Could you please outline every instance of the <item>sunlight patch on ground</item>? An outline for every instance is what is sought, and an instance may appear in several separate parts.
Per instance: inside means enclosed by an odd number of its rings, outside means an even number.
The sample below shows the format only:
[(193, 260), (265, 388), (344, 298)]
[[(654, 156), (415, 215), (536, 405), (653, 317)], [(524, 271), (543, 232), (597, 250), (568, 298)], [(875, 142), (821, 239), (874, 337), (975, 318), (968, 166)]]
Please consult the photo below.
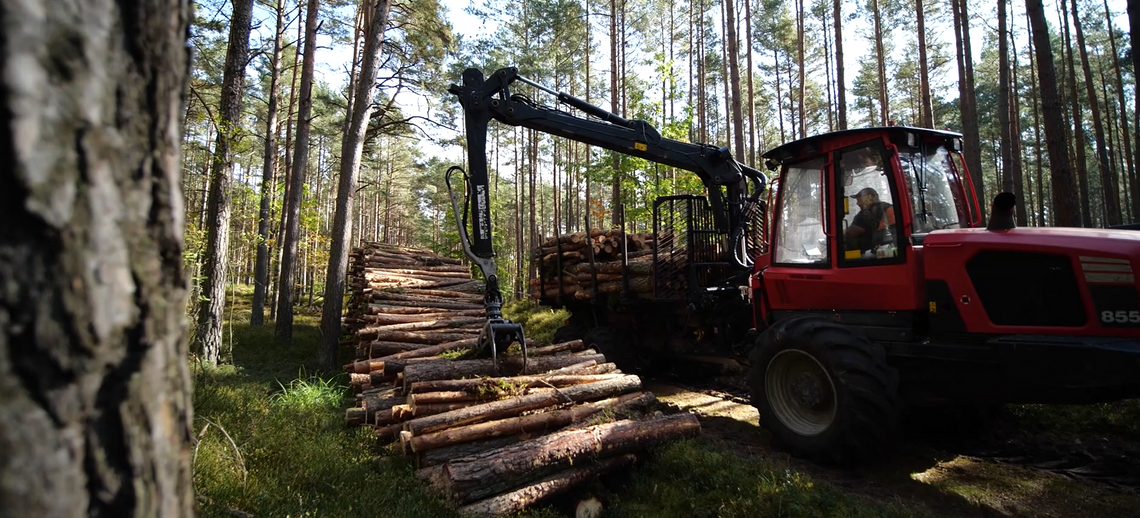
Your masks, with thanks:
[(910, 474), (912, 479), (937, 488), (942, 491), (957, 495), (971, 503), (1005, 516), (1015, 517), (1022, 516), (1049, 517), (1089, 516), (1106, 517), (1129, 516), (1120, 510), (1140, 508), (1140, 497), (1123, 493), (1109, 494), (1087, 482), (1075, 481), (1047, 471), (1006, 464), (1001, 464), (959, 455), (951, 460), (939, 463), (924, 471)]
[(659, 401), (674, 405), (682, 410), (691, 411), (708, 416), (727, 417), (749, 424), (758, 425), (759, 414), (754, 407), (722, 399), (715, 396), (684, 390), (671, 385), (658, 383), (647, 383), (646, 388), (654, 393)]

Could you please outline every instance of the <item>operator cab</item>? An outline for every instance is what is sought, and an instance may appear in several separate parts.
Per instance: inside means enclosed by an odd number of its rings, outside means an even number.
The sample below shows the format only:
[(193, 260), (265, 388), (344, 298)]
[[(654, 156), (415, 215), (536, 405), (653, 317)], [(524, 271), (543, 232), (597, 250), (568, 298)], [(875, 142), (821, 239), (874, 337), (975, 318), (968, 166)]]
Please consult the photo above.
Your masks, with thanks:
[(776, 148), (763, 155), (770, 169), (778, 169), (778, 176), (772, 183), (774, 192), (769, 258), (757, 262), (757, 268), (767, 267), (764, 277), (771, 309), (868, 310), (904, 311), (917, 309), (922, 303), (914, 287), (922, 278), (921, 262), (916, 255), (928, 233), (944, 229), (968, 228), (980, 225), (981, 218), (961, 154), (961, 134), (902, 125), (837, 131), (798, 140)]

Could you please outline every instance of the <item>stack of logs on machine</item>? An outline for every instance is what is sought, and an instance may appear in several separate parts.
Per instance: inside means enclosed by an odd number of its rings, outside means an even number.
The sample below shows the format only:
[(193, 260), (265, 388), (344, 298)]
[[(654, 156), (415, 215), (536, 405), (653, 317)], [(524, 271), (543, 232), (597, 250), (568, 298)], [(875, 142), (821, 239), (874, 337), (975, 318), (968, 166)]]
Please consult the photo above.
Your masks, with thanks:
[(485, 318), (480, 281), (472, 279), (469, 269), (456, 259), (442, 257), (430, 251), (367, 242), (353, 251), (349, 268), (351, 295), (344, 323), (355, 337), (356, 361), (344, 366), (349, 373), (354, 405), (345, 410), (348, 426), (371, 426), (381, 441), (415, 460), (418, 478), (441, 492), (463, 512), (491, 517), (517, 512), (610, 472), (630, 465), (648, 446), (699, 434), (700, 426), (693, 413), (666, 414), (654, 411), (655, 396), (643, 388), (639, 376), (624, 374), (602, 355), (585, 347), (581, 340), (555, 344), (538, 343), (528, 338), (526, 360), (517, 345), (498, 355), (498, 362), (480, 355), (476, 345)]
[(532, 260), (539, 261), (539, 276), (530, 281), (530, 297), (537, 300), (553, 301), (558, 298), (561, 278), (561, 293), (564, 298), (572, 297), (578, 300), (588, 300), (594, 296), (594, 287), (599, 295), (620, 293), (625, 287), (622, 275), (624, 254), (628, 260), (629, 291), (638, 294), (652, 294), (652, 282), (651, 271), (653, 256), (654, 238), (652, 233), (632, 233), (627, 236), (623, 247), (623, 232), (619, 229), (604, 230), (594, 229), (589, 233), (577, 232), (548, 237), (533, 251)]

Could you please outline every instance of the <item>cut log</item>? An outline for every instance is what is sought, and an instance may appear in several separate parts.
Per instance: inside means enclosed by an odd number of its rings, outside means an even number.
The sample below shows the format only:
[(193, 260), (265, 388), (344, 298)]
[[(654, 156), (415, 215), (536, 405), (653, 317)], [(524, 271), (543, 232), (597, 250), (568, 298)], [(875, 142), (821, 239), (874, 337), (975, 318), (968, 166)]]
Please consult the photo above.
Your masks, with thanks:
[(459, 458), (516, 443), (521, 440), (519, 435), (508, 436), (457, 444), (423, 452), (415, 455), (416, 466), (420, 469), (416, 473), (417, 478), (425, 474), (422, 468), (439, 465), (454, 458)]
[(366, 314), (371, 315), (383, 315), (399, 314), (403, 315), (422, 314), (437, 314), (443, 312), (441, 309), (433, 308), (410, 306), (399, 306), (384, 304), (368, 304), (366, 308)]
[(376, 427), (374, 433), (381, 444), (387, 444), (395, 441), (402, 430), (402, 423), (388, 424), (390, 425)]
[(356, 407), (351, 407), (346, 409), (345, 416), (346, 424), (349, 426), (361, 426), (366, 424), (366, 411), (364, 408)]
[(412, 435), (407, 438), (408, 448), (413, 452), (419, 452), (459, 443), (519, 433), (539, 433), (562, 427), (575, 422), (579, 422), (603, 410), (612, 409), (616, 412), (628, 408), (648, 405), (656, 399), (652, 393), (637, 392), (595, 402), (572, 406), (565, 409), (542, 412), (499, 420), (454, 427), (431, 433)]
[(429, 279), (434, 277), (437, 281), (440, 278), (456, 278), (471, 279), (470, 272), (465, 270), (461, 272), (446, 267), (442, 269), (437, 269), (441, 267), (425, 267), (409, 268), (401, 266), (392, 268), (384, 267), (377, 267), (371, 268), (372, 272), (414, 276), (422, 276)]
[(381, 302), (385, 305), (412, 307), (431, 310), (431, 312), (437, 312), (442, 309), (461, 310), (466, 310), (483, 309), (482, 305), (471, 304), (451, 301), (446, 299), (436, 300), (429, 300), (425, 297), (418, 298), (414, 297), (410, 300), (400, 298), (405, 296), (390, 294), (384, 294), (372, 293), (370, 296), (372, 301)]
[(396, 395), (394, 389), (388, 389), (386, 395), (365, 396), (362, 407), (365, 409), (366, 417), (366, 423), (375, 425), (377, 413), (389, 412), (392, 407), (402, 403), (405, 398)]
[(378, 358), (420, 349), (431, 346), (426, 344), (402, 342), (382, 341), (373, 341), (365, 343), (366, 348), (370, 352), (369, 356), (373, 358)]
[(546, 346), (530, 348), (527, 349), (528, 356), (538, 356), (554, 354), (559, 352), (572, 351), (578, 351), (582, 350), (584, 346), (583, 341), (579, 339)]
[(404, 372), (404, 387), (411, 383), (422, 381), (445, 379), (457, 379), (478, 376), (505, 376), (525, 374), (537, 374), (591, 360), (598, 362), (606, 361), (604, 355), (586, 356), (544, 356), (528, 358), (526, 372), (522, 372), (522, 358), (518, 354), (498, 357), (501, 372), (496, 372), (493, 359), (461, 360), (453, 361), (445, 360), (418, 363), (407, 367)]
[[(475, 347), (478, 342), (478, 337), (474, 337), (450, 342), (447, 342), (432, 346), (425, 346), (393, 354), (387, 357), (376, 358), (380, 360), (399, 359), (405, 359), (421, 357), (437, 356), (447, 351), (469, 349)], [(527, 338), (525, 342), (529, 348), (535, 344), (533, 339)]]
[(356, 334), (359, 337), (367, 337), (379, 331), (398, 331), (444, 329), (468, 327), (474, 326), (481, 328), (483, 324), (486, 320), (485, 316), (467, 316), (465, 317), (445, 317), (432, 320), (417, 321), (404, 323), (382, 324), (378, 325), (372, 324), (357, 331)]
[(538, 387), (553, 387), (557, 388), (611, 379), (621, 375), (603, 374), (601, 375), (545, 375), (487, 378), (437, 380), (412, 383), (408, 388), (408, 394), (421, 394), (434, 392), (451, 391), (474, 392), (502, 387), (503, 383), (525, 388)]
[(362, 317), (363, 321), (367, 322), (373, 326), (383, 326), (400, 324), (452, 319), (459, 317), (485, 317), (485, 310), (480, 309), (478, 310), (450, 311), (415, 314), (388, 314), (366, 315)]
[[(629, 264), (629, 271), (631, 276), (649, 276), (652, 272), (652, 262), (648, 260), (641, 260), (639, 261), (631, 261)], [(596, 262), (594, 270), (600, 274), (616, 274), (620, 275), (622, 272), (622, 265), (620, 261), (611, 261), (609, 262)], [(591, 272), (591, 265), (588, 263), (579, 263), (576, 267), (577, 274), (587, 274)]]
[(478, 516), (499, 516), (513, 514), (539, 503), (552, 496), (566, 492), (577, 486), (595, 479), (601, 475), (631, 465), (637, 458), (632, 454), (625, 454), (592, 462), (557, 473), (517, 489), (466, 505), (459, 509), (460, 513)]
[(404, 429), (412, 432), (416, 436), (448, 428), (516, 416), (527, 411), (551, 406), (562, 403), (591, 401), (641, 389), (640, 377), (633, 375), (626, 375), (620, 377), (559, 389), (540, 392), (524, 396), (486, 403), (427, 417), (413, 419), (406, 422)]
[(427, 331), (420, 332), (408, 331), (392, 331), (374, 328), (366, 328), (358, 331), (357, 336), (363, 340), (383, 341), (416, 344), (433, 345), (465, 339), (467, 335), (458, 333), (453, 330), (447, 332)]
[(432, 481), (433, 485), (456, 503), (465, 504), (496, 495), (552, 474), (590, 458), (604, 458), (636, 452), (654, 444), (699, 435), (700, 425), (695, 414), (681, 413), (642, 420), (625, 420), (547, 435), (473, 455), (449, 461)]

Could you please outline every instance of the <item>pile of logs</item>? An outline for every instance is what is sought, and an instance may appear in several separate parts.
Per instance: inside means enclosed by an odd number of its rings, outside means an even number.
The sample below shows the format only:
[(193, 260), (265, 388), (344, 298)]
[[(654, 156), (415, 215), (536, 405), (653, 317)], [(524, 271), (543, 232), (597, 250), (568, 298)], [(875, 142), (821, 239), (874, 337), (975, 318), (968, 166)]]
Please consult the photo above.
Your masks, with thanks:
[[(472, 279), (470, 268), (457, 259), (440, 256), (431, 251), (370, 242), (366, 242), (351, 252), (348, 273), (350, 296), (343, 321), (344, 332), (355, 333), (364, 328), (372, 329), (371, 342), (401, 342), (410, 335), (416, 343), (441, 343), (455, 338), (448, 336), (441, 340), (434, 335), (447, 335), (440, 330), (451, 329), (453, 334), (477, 332), (479, 328), (474, 319), (485, 314), (482, 299), (483, 282)], [(382, 339), (375, 331), (385, 331)], [(464, 317), (469, 320), (456, 322)]]
[(650, 445), (700, 434), (700, 427), (695, 415), (654, 412), (656, 397), (642, 386), (639, 376), (625, 374), (580, 340), (547, 345), (528, 339), (525, 358), (517, 344), (499, 355), (496, 362), (477, 351), (478, 334), (486, 318), (469, 275), (432, 277), (434, 273), (458, 274), (456, 269), (424, 270), (456, 265), (427, 252), (367, 243), (353, 253), (352, 283), (357, 305), (353, 318), (357, 358), (345, 366), (354, 395), (345, 415), (348, 426), (370, 426), (380, 441), (415, 460), (418, 478), (433, 487), (464, 512), (491, 517), (514, 513), (630, 464)]
[(652, 296), (652, 266), (654, 238), (652, 233), (625, 234), (619, 229), (607, 230), (593, 230), (588, 237), (584, 231), (549, 237), (532, 253), (532, 260), (538, 263), (539, 276), (531, 280), (529, 294), (532, 298), (547, 304), (556, 303), (560, 293), (564, 301), (571, 297), (578, 300), (588, 300), (595, 295), (595, 286), (597, 295), (621, 293), (626, 287), (623, 278), (623, 256), (628, 264), (628, 290), (641, 296)]

